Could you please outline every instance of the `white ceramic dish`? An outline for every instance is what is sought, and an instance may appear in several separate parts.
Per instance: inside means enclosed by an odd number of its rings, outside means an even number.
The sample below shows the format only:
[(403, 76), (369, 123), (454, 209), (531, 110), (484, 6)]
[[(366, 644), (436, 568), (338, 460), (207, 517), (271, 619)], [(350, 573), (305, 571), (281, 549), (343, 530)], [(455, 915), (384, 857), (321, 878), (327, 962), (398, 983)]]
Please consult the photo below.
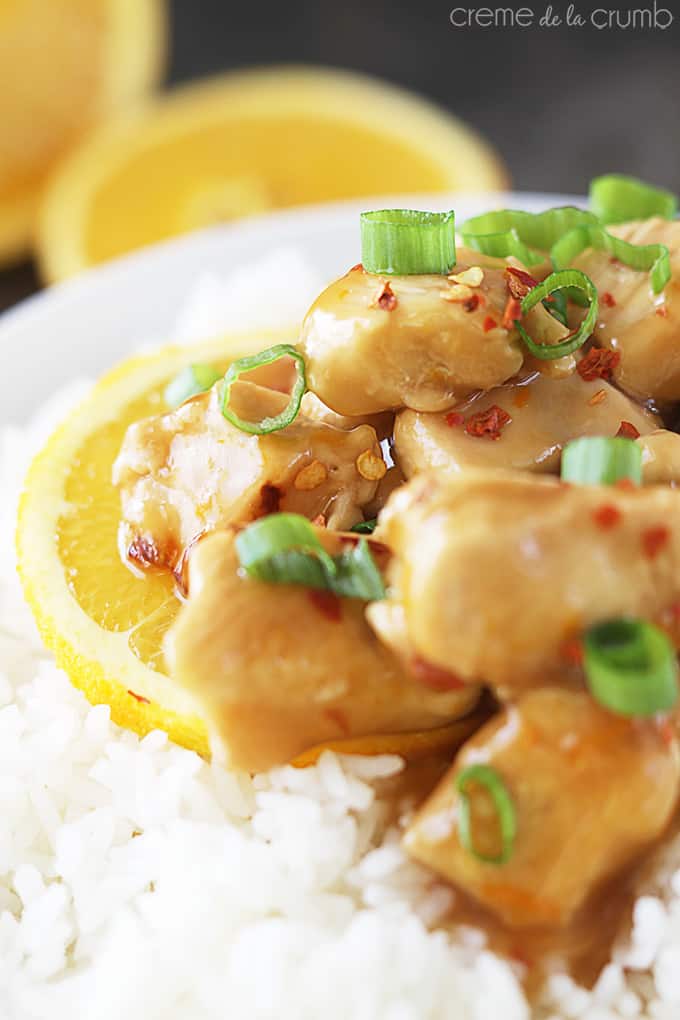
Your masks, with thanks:
[(360, 260), (358, 214), (366, 208), (399, 207), (442, 209), (455, 207), (458, 222), (489, 208), (511, 206), (536, 211), (554, 205), (580, 202), (570, 196), (513, 193), (477, 196), (465, 195), (374, 198), (287, 211), (202, 231), (119, 259), (42, 293), (0, 316), (0, 349), (3, 355), (0, 377), (0, 424), (25, 421), (45, 398), (75, 377), (94, 377), (142, 345), (173, 339), (178, 316), (202, 276), (223, 276), (276, 248), (294, 249), (317, 270), (322, 279), (330, 279)]

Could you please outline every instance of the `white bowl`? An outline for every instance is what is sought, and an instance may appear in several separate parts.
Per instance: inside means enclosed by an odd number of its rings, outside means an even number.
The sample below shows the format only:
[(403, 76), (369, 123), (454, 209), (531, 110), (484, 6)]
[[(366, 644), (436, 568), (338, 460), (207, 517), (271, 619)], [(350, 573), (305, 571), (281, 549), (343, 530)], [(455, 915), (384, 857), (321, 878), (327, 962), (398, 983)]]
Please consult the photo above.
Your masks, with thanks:
[[(455, 208), (458, 222), (487, 209), (508, 206), (536, 211), (554, 205), (582, 203), (569, 195), (501, 194), (373, 198), (286, 211), (198, 232), (121, 258), (39, 294), (0, 316), (0, 350), (3, 356), (0, 377), (0, 424), (25, 422), (47, 397), (74, 378), (94, 377), (141, 346), (176, 339), (178, 319), (196, 290), (197, 282), (224, 278), (268, 252), (284, 249), (310, 265), (321, 282), (332, 279), (360, 260), (358, 213), (367, 208), (402, 207), (440, 209)], [(211, 322), (211, 333), (228, 324)], [(279, 298), (286, 282), (278, 281)]]

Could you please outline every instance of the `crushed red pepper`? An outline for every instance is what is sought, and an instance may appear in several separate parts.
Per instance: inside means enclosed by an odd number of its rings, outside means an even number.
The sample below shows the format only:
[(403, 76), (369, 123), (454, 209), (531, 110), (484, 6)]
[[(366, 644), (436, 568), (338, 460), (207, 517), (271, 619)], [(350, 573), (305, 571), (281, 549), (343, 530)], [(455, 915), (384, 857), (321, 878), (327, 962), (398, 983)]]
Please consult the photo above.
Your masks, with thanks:
[(660, 317), (664, 318), (668, 318), (668, 307), (664, 304), (656, 309), (655, 314)]
[(473, 294), (470, 298), (466, 299), (463, 303), (464, 310), (469, 313), (474, 312), (483, 302), (483, 298), (478, 294)]
[(577, 372), (584, 381), (592, 381), (596, 379), (610, 379), (614, 370), (619, 365), (621, 354), (608, 348), (597, 348), (593, 347), (588, 353), (577, 365)]
[(622, 420), (619, 429), (616, 434), (616, 437), (626, 438), (634, 440), (640, 437), (641, 434), (637, 428), (630, 422)]
[(605, 291), (601, 296), (601, 301), (603, 305), (610, 308), (615, 307), (617, 303), (615, 299), (611, 292)]
[(670, 532), (667, 526), (660, 525), (648, 529), (643, 532), (641, 538), (644, 555), (649, 559), (655, 559), (667, 544), (670, 538)]
[(393, 291), (389, 281), (383, 281), (381, 285), (378, 289), (373, 299), (372, 304), (386, 311), (391, 312), (397, 307), (397, 298)]
[(436, 691), (458, 690), (463, 688), (465, 684), (460, 678), (450, 671), (433, 664), (417, 655), (410, 660), (410, 670), (413, 677), (425, 686)]
[(621, 511), (615, 506), (611, 504), (604, 504), (593, 511), (593, 518), (597, 526), (603, 530), (609, 530), (618, 525), (622, 518)]
[(560, 655), (564, 662), (574, 666), (579, 666), (583, 664), (584, 654), (583, 644), (580, 638), (573, 637), (564, 641), (560, 647)]
[(464, 424), (465, 420), (464, 416), (458, 412), (449, 412), (445, 417), (446, 424), (450, 427), (457, 427)]
[(595, 406), (601, 404), (606, 398), (606, 392), (604, 389), (600, 389), (592, 396), (588, 402), (589, 406)]
[(128, 689), (127, 693), (133, 698), (137, 701), (144, 704), (150, 704), (150, 700), (144, 696), (138, 694), (132, 690)]
[(512, 417), (504, 409), (497, 405), (494, 405), (485, 411), (479, 412), (470, 416), (465, 423), (465, 432), (471, 436), (496, 440), (500, 439), (503, 429), (512, 422)]
[(522, 300), (532, 289), (538, 286), (538, 281), (528, 273), (520, 269), (508, 266), (505, 270), (504, 275), (507, 281), (509, 291), (513, 298)]
[(498, 323), (491, 315), (487, 315), (484, 320), (483, 325), (483, 329), (486, 334), (493, 329), (497, 327)]
[(508, 299), (503, 313), (502, 326), (507, 330), (512, 330), (515, 326), (515, 322), (521, 318), (521, 304), (519, 300), (511, 295)]

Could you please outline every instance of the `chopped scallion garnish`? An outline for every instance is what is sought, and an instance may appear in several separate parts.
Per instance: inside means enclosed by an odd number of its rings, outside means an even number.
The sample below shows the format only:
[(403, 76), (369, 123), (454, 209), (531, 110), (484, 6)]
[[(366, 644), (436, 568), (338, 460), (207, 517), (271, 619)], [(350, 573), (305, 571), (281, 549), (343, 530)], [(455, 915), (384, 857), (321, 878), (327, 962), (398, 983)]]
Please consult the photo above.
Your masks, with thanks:
[(367, 541), (364, 537), (336, 557), (331, 557), (322, 544), (315, 529), (307, 519), (297, 514), (279, 513), (270, 515), (255, 522), (238, 534), (235, 543), (240, 564), (249, 576), (261, 581), (278, 584), (295, 584), (314, 589), (328, 590), (341, 597), (371, 601), (385, 598), (385, 589), (381, 574), (374, 560)]
[(453, 211), (444, 213), (426, 212), (403, 209), (364, 212), (361, 216), (361, 234), (362, 266), (368, 273), (394, 275), (447, 274), (456, 264), (455, 215)]
[[(465, 849), (479, 860), (488, 864), (501, 865), (509, 860), (513, 852), (517, 829), (516, 813), (512, 798), (499, 773), (489, 765), (477, 764), (463, 769), (456, 779), (456, 787), (460, 800), (458, 811), (458, 830), (460, 842)], [(494, 806), (499, 833), (501, 849), (498, 854), (490, 855), (479, 850), (475, 844), (472, 819), (472, 794), (469, 787), (477, 785), (483, 787), (489, 795)]]
[(569, 355), (581, 347), (592, 333), (598, 314), (598, 296), (596, 288), (588, 276), (578, 270), (563, 270), (552, 274), (527, 294), (522, 301), (521, 309), (523, 316), (539, 303), (554, 293), (568, 289), (583, 293), (590, 306), (586, 315), (577, 330), (571, 335), (559, 343), (552, 345), (536, 343), (528, 334), (520, 322), (515, 323), (526, 346), (535, 357), (544, 360), (553, 360)]
[(360, 522), (353, 526), (350, 530), (355, 533), (362, 534), (372, 534), (377, 526), (377, 519), (375, 518), (370, 520)]
[(573, 206), (553, 207), (537, 214), (519, 210), (497, 210), (474, 217), (465, 222), (460, 231), (464, 244), (486, 255), (503, 258), (515, 256), (527, 267), (541, 262), (559, 238), (579, 224), (588, 223), (597, 223), (596, 217), (591, 213)]
[(620, 619), (597, 624), (584, 635), (584, 667), (589, 687), (595, 699), (606, 708), (620, 715), (632, 717), (646, 717), (673, 709), (678, 699), (678, 668), (675, 650), (666, 634), (648, 622), (630, 619)]
[[(279, 344), (256, 355), (242, 358), (232, 363), (225, 376), (222, 397), (222, 412), (225, 418), (242, 431), (253, 434), (262, 435), (283, 429), (292, 423), (298, 415), (302, 399), (306, 390), (306, 380), (305, 363), (301, 354), (289, 344)], [(295, 366), (295, 381), (291, 390), (289, 402), (282, 412), (277, 415), (263, 418), (258, 421), (247, 421), (238, 416), (230, 406), (231, 388), (239, 377), (263, 366), (269, 365), (283, 358), (293, 359)]]
[(632, 439), (621, 437), (582, 437), (567, 444), (562, 452), (561, 469), (561, 479), (572, 483), (586, 485), (612, 485), (625, 479), (637, 485), (642, 483), (642, 447)]
[(582, 252), (590, 248), (606, 252), (628, 267), (640, 271), (650, 272), (651, 285), (655, 294), (660, 293), (671, 279), (670, 253), (667, 247), (661, 244), (633, 245), (613, 235), (599, 225), (583, 224), (563, 236), (552, 248), (551, 256), (554, 267), (558, 270), (566, 269)]
[(189, 398), (210, 389), (221, 376), (212, 366), (201, 363), (196, 363), (186, 366), (166, 387), (164, 393), (164, 399), (167, 405), (172, 408), (177, 408)]
[(590, 202), (592, 210), (604, 224), (613, 224), (659, 216), (669, 220), (673, 219), (677, 216), (678, 204), (677, 196), (668, 191), (653, 187), (638, 179), (624, 175), (611, 174), (595, 178), (590, 184)]

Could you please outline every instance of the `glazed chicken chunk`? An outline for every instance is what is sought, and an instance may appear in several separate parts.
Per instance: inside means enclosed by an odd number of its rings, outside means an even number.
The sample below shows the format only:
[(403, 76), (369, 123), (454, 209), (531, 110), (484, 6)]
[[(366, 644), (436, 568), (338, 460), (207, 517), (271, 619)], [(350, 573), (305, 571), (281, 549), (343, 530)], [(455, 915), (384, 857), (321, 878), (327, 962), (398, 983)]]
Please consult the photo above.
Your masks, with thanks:
[(654, 295), (648, 273), (634, 270), (614, 260), (607, 252), (590, 251), (583, 254), (573, 265), (588, 274), (600, 293), (599, 320), (593, 334), (597, 343), (611, 348), (620, 354), (620, 361), (614, 372), (615, 379), (624, 389), (642, 399), (651, 398), (660, 403), (680, 400), (680, 222), (657, 218), (610, 227), (610, 232), (628, 242), (637, 245), (660, 243), (669, 247), (673, 277), (661, 295)]
[[(187, 548), (203, 533), (279, 510), (294, 511), (313, 519), (321, 515), (330, 528), (348, 528), (363, 519), (362, 508), (373, 500), (386, 469), (374, 428), (361, 424), (347, 430), (301, 415), (287, 428), (262, 436), (241, 431), (224, 418), (220, 405), (220, 389), (218, 385), (209, 392), (190, 399), (176, 410), (130, 426), (113, 470), (114, 483), (120, 488), (122, 502), (121, 549), (139, 566), (175, 569)], [(288, 398), (275, 390), (247, 382), (239, 384), (241, 405), (256, 408), (259, 415), (278, 413)]]
[[(270, 584), (248, 578), (240, 569), (232, 533), (220, 531), (202, 540), (191, 553), (189, 572), (189, 598), (170, 636), (166, 652), (173, 676), (195, 696), (225, 746), (231, 766), (256, 772), (286, 762), (320, 742), (341, 738), (432, 729), (470, 713), (479, 697), (475, 687), (437, 692), (411, 677), (366, 624), (362, 602), (292, 585)], [(357, 536), (342, 536), (317, 528), (322, 543), (333, 556), (342, 550), (344, 543), (357, 541)]]
[(504, 468), (544, 472), (559, 471), (561, 450), (567, 442), (582, 436), (614, 436), (623, 425), (633, 427), (632, 433), (646, 434), (658, 427), (659, 420), (653, 413), (641, 408), (602, 378), (586, 379), (575, 373), (563, 379), (554, 379), (538, 374), (476, 396), (447, 413), (429, 414), (405, 409), (397, 415), (394, 432), (396, 456), (406, 478), (429, 468), (455, 475), (470, 468)]
[[(454, 764), (416, 816), (405, 836), (407, 851), (485, 905), (510, 926), (564, 925), (605, 881), (615, 876), (663, 833), (677, 802), (680, 766), (677, 740), (665, 738), (655, 721), (624, 719), (604, 710), (586, 693), (546, 688), (529, 693), (484, 726), (466, 744)], [(471, 781), (462, 785), (470, 810), (472, 847), (463, 845), (460, 833), (461, 797), (457, 781), (469, 767), (483, 765), (493, 769), (509, 795), (517, 829), (510, 858), (499, 865), (480, 858), (498, 858), (501, 852), (498, 816), (483, 785)]]
[(627, 616), (658, 620), (680, 601), (680, 492), (667, 486), (628, 488), (565, 485), (555, 478), (499, 471), (467, 471), (456, 479), (426, 472), (393, 494), (381, 518), (380, 536), (394, 553), (388, 572), (389, 599), (369, 606), (369, 617), (377, 633), (402, 654), (415, 655), (436, 666), (452, 670), (464, 681), (487, 681), (505, 698), (525, 687), (544, 684), (563, 675), (566, 646), (585, 629), (598, 622)]
[[(443, 411), (476, 390), (486, 390), (504, 383), (521, 369), (524, 359), (523, 347), (512, 317), (507, 316), (509, 293), (505, 272), (509, 263), (462, 249), (452, 276), (374, 276), (357, 267), (329, 286), (312, 306), (304, 321), (299, 347), (306, 360), (309, 386), (325, 404), (343, 415), (365, 415), (405, 406), (421, 411)], [(538, 343), (556, 343), (569, 332), (539, 304), (526, 317), (527, 326)]]

